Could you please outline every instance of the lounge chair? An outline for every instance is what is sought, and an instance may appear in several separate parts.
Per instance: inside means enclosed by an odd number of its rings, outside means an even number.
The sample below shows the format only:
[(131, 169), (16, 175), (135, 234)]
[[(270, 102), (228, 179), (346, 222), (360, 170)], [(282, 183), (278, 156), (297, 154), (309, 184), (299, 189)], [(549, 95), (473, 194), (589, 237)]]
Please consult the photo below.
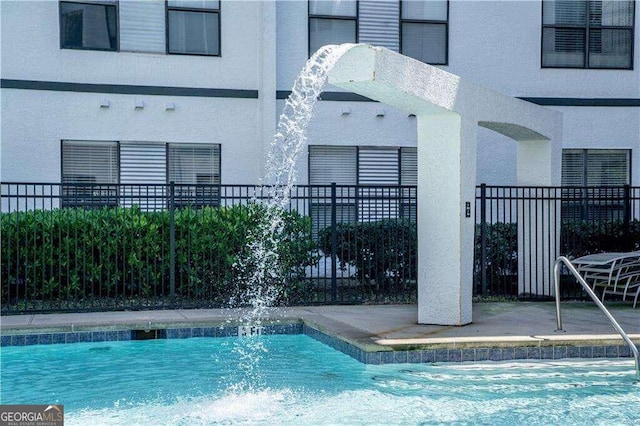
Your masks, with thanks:
[(633, 308), (637, 307), (637, 302), (640, 295), (640, 251), (633, 252), (613, 253), (601, 253), (585, 256), (574, 260), (573, 263), (577, 265), (577, 269), (591, 286), (594, 291), (601, 290), (603, 302), (606, 294), (613, 294), (622, 296), (622, 300), (626, 300), (627, 296), (633, 297)]

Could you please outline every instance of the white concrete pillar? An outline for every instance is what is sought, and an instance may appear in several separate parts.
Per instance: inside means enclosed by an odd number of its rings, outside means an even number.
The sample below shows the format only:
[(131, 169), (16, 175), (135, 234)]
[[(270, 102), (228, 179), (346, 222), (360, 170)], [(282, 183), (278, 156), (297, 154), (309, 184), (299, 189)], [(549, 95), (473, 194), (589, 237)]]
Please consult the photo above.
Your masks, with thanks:
[(456, 113), (444, 112), (436, 115), (418, 115), (418, 236), (418, 322), (424, 324), (463, 325), (472, 322), (472, 274), (474, 215), (474, 197), (477, 124), (464, 119)]
[[(552, 272), (559, 245), (560, 233), (560, 225), (555, 220), (560, 217), (560, 200), (553, 200), (558, 194), (547, 188), (533, 188), (524, 190), (521, 195), (524, 199), (518, 206), (518, 293), (522, 296), (553, 296)], [(550, 140), (529, 140), (518, 141), (517, 160), (517, 185), (522, 186), (549, 186), (558, 184), (554, 167), (560, 167), (552, 149), (553, 145)]]
[[(483, 88), (437, 68), (382, 48), (357, 44), (344, 54), (330, 73), (329, 83), (414, 114), (418, 117), (418, 321), (426, 324), (463, 325), (472, 321), (472, 285), (476, 149), (476, 134), (478, 125), (494, 130), (519, 142), (518, 169), (521, 184), (549, 185), (559, 182), (562, 120), (560, 113)], [(544, 226), (523, 218), (519, 226), (524, 235), (524, 227)], [(528, 253), (524, 253), (521, 260), (526, 261)], [(530, 234), (526, 238), (537, 238), (535, 234)], [(544, 141), (545, 137), (551, 138), (554, 142)], [(536, 252), (535, 256), (544, 256)]]

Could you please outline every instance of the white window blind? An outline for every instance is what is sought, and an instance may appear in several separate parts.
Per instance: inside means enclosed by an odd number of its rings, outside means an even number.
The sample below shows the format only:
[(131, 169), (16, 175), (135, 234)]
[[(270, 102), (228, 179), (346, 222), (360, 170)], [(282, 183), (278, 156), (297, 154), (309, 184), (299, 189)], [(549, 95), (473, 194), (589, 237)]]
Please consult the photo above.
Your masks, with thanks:
[(310, 145), (309, 150), (309, 184), (314, 185), (327, 185), (334, 182), (340, 185), (398, 185), (417, 185), (417, 149), (413, 147), (394, 148), (342, 146)]
[(599, 150), (563, 149), (562, 166), (562, 184), (568, 186), (616, 186), (630, 184), (630, 150)]
[(401, 158), (401, 162), (400, 185), (417, 185), (418, 181), (417, 149), (418, 148), (412, 147), (403, 147), (400, 151)]
[(165, 22), (165, 3), (161, 1), (120, 0), (119, 5), (120, 31), (120, 50), (127, 51), (149, 52), (156, 53), (164, 53), (166, 49)]
[(396, 0), (387, 1), (381, 0), (360, 0), (359, 5), (358, 28), (358, 38), (359, 42), (385, 47), (391, 50), (398, 52), (400, 47), (399, 44), (399, 29), (398, 25), (399, 17), (399, 2)]
[(399, 156), (397, 148), (359, 148), (358, 183), (364, 185), (395, 185), (399, 184)]
[(62, 183), (98, 183), (113, 184), (118, 183), (118, 146), (117, 142), (62, 141)]
[[(359, 148), (358, 162), (358, 184), (363, 185), (397, 185), (399, 181), (399, 150), (395, 148)], [(360, 188), (358, 208), (358, 217), (360, 221), (376, 221), (384, 218), (397, 217), (398, 209), (398, 193), (397, 189), (364, 187)]]
[(166, 145), (162, 143), (122, 142), (120, 148), (121, 182), (128, 184), (139, 184), (166, 183)]
[(62, 195), (61, 206), (66, 207), (86, 207), (84, 208), (111, 206), (117, 205), (117, 187), (112, 185), (118, 183), (118, 142), (68, 141), (62, 141), (62, 183), (67, 185), (62, 185)]
[(600, 186), (615, 186), (624, 185), (629, 183), (629, 151), (625, 150), (587, 150), (587, 162), (586, 173), (587, 185)]
[(121, 186), (121, 192), (123, 196), (121, 203), (123, 206), (130, 207), (136, 205), (146, 212), (165, 208), (165, 194), (164, 187), (155, 184), (166, 184), (166, 145), (162, 143), (122, 142), (120, 146), (120, 172), (122, 184), (132, 184)]
[(169, 155), (168, 160), (169, 181), (177, 184), (175, 190), (175, 201), (177, 205), (190, 206), (212, 206), (219, 205), (219, 190), (215, 185), (220, 184), (220, 145), (216, 144), (170, 144), (168, 151)]
[(168, 174), (169, 180), (179, 184), (220, 184), (220, 145), (216, 144), (169, 144)]
[(562, 177), (561, 181), (563, 186), (584, 186), (584, 150), (563, 150), (562, 157)]
[(567, 149), (563, 151), (562, 166), (562, 184), (566, 186), (587, 187), (585, 188), (563, 188), (562, 217), (566, 219), (581, 220), (620, 220), (625, 217), (626, 208), (623, 199), (624, 191), (619, 187), (630, 183), (630, 150), (605, 150)]
[(312, 185), (327, 185), (335, 182), (338, 185), (357, 185), (357, 148), (352, 146), (309, 146), (309, 147), (309, 183)]

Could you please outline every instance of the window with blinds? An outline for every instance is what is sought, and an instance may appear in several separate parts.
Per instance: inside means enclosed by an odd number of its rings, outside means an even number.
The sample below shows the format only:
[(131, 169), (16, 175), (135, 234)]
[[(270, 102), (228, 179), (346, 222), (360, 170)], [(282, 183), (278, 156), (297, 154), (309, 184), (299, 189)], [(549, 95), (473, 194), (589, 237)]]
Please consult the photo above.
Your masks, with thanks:
[(579, 68), (633, 69), (633, 59), (634, 1), (615, 0), (604, 1), (544, 0), (542, 10), (542, 67)]
[(173, 54), (186, 54), (197, 55), (220, 56), (220, 2), (216, 0), (167, 0), (167, 19), (168, 45), (167, 52)]
[[(413, 186), (417, 187), (418, 181), (418, 170), (417, 147), (402, 147), (400, 150), (400, 184), (404, 186)], [(400, 216), (408, 219), (412, 221), (417, 221), (417, 188), (402, 188), (402, 194), (400, 208)]]
[[(358, 182), (358, 167), (357, 163), (358, 159), (357, 146), (333, 146), (309, 145), (309, 185), (329, 185), (333, 183), (340, 185), (350, 185), (354, 187), (339, 188), (336, 197), (336, 223), (347, 223), (356, 221), (356, 201), (355, 186)], [(311, 195), (310, 212), (312, 220), (312, 226), (313, 236), (317, 235), (318, 231), (331, 225), (331, 208), (332, 202), (330, 189), (326, 188), (311, 188)]]
[(401, 17), (400, 30), (401, 38), (401, 53), (427, 63), (435, 65), (446, 65), (448, 61), (448, 17), (449, 1), (444, 1), (436, 0), (432, 1), (400, 1)]
[(120, 50), (125, 51), (160, 53), (166, 53), (165, 18), (165, 3), (160, 1), (119, 0)]
[(175, 202), (181, 206), (216, 206), (220, 204), (219, 198), (220, 192), (220, 144), (169, 144), (167, 161), (168, 175), (168, 182), (175, 182)]
[(62, 207), (99, 207), (111, 205), (117, 205), (117, 185), (119, 181), (119, 159), (117, 142), (93, 142), (62, 140)]
[(353, 0), (310, 0), (308, 5), (309, 51), (310, 56), (321, 47), (328, 44), (357, 43), (358, 20), (357, 1)]
[(562, 156), (562, 174), (563, 196), (562, 215), (564, 219), (589, 220), (618, 220), (624, 216), (624, 185), (630, 184), (630, 150), (564, 149)]
[[(337, 222), (366, 221), (374, 221), (389, 218), (407, 217), (415, 220), (416, 216), (415, 189), (398, 187), (398, 185), (415, 185), (417, 181), (417, 148), (334, 146), (313, 146), (309, 146), (309, 184), (314, 185), (328, 185), (332, 183), (339, 185), (352, 185), (348, 187), (340, 187), (336, 202)], [(330, 224), (331, 205), (332, 201), (326, 188), (312, 188), (313, 198), (311, 208), (314, 230), (321, 229)]]
[(127, 207), (137, 206), (144, 211), (154, 211), (164, 209), (166, 205), (166, 194), (164, 184), (166, 184), (166, 144), (149, 142), (120, 142), (120, 173), (121, 193), (121, 205)]
[(398, 0), (359, 0), (358, 5), (358, 42), (385, 47), (395, 52), (399, 52), (399, 4)]

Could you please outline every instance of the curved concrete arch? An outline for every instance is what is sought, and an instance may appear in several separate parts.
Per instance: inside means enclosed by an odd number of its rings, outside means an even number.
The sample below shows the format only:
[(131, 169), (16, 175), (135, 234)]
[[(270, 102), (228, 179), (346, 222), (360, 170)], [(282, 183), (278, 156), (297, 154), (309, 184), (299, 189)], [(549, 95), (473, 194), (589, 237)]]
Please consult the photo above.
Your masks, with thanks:
[(516, 141), (549, 141), (550, 138), (528, 128), (516, 124), (501, 122), (478, 121), (478, 125), (496, 132), (515, 140)]
[(479, 125), (506, 135), (518, 142), (518, 183), (524, 185), (544, 185), (557, 184), (559, 180), (562, 118), (560, 113), (487, 89), (440, 69), (383, 48), (366, 45), (354, 45), (338, 61), (329, 74), (329, 83), (416, 115), (417, 119), (418, 167), (418, 322), (428, 324), (462, 325), (472, 322), (472, 290), (476, 157), (476, 133)]

